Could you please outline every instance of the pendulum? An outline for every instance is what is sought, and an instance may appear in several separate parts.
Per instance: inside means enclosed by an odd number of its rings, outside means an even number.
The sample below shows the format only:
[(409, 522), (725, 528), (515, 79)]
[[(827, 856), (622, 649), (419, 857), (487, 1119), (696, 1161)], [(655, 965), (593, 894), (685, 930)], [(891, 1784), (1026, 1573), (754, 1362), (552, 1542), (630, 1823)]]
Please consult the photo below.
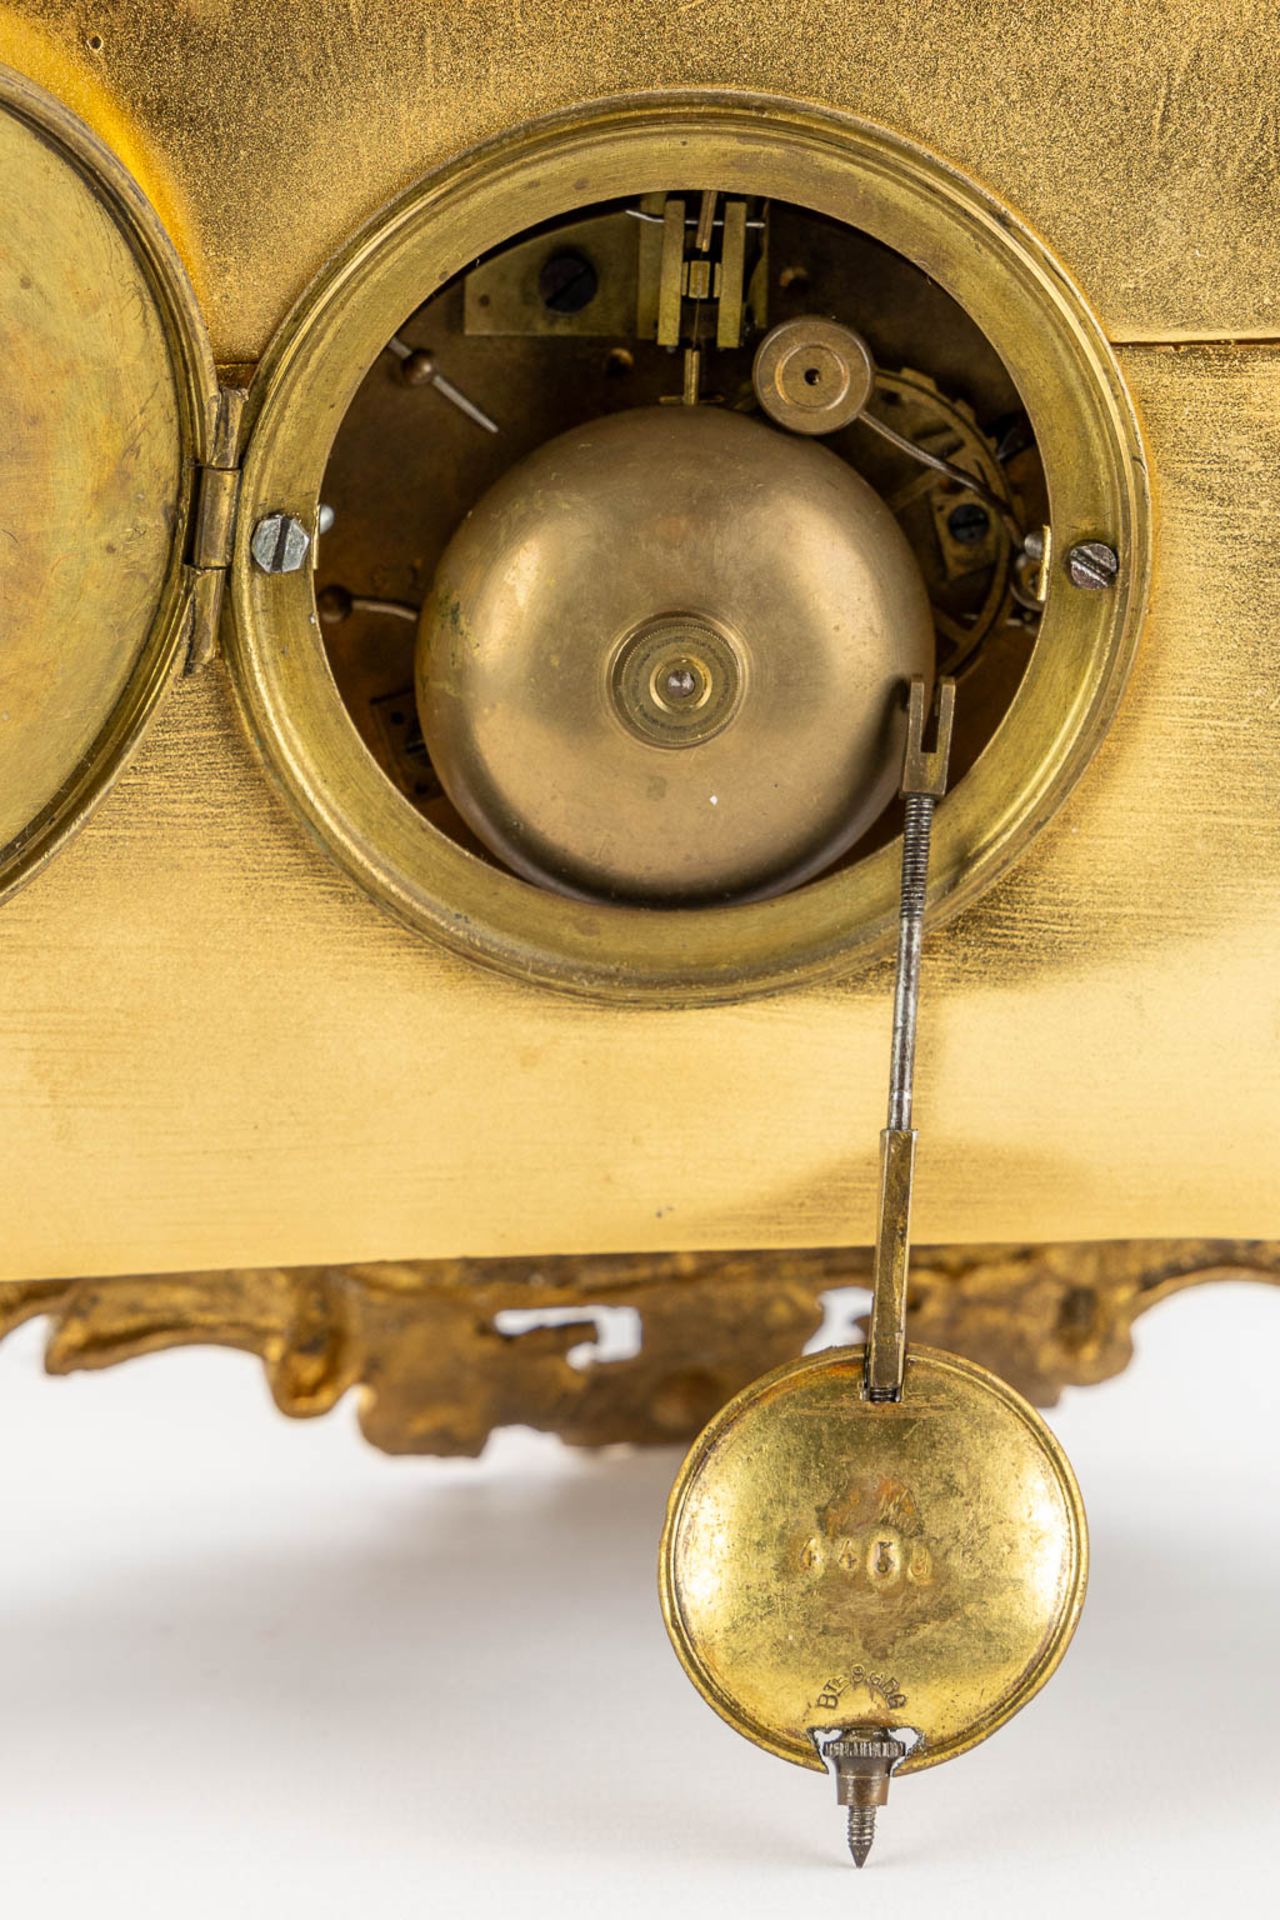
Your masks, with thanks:
[(660, 1556), (660, 1589), (667, 1629), (687, 1674), (717, 1712), (748, 1739), (784, 1759), (833, 1774), (855, 1863), (864, 1865), (891, 1780), (962, 1754), (995, 1731), (1040, 1689), (1066, 1652), (1084, 1600), (1088, 1538), (1081, 1498), (1069, 1463), (1038, 1412), (997, 1377), (966, 1359), (906, 1343), (909, 1224), (916, 1141), (911, 1114), (920, 955), (932, 814), (945, 789), (955, 683), (940, 683), (936, 743), (926, 752), (927, 688), (912, 681), (902, 791), (906, 807), (888, 1123), (881, 1136), (879, 1220), (867, 1345), (828, 1351), (784, 1365), (747, 1387), (717, 1414), (693, 1444), (671, 1493)]

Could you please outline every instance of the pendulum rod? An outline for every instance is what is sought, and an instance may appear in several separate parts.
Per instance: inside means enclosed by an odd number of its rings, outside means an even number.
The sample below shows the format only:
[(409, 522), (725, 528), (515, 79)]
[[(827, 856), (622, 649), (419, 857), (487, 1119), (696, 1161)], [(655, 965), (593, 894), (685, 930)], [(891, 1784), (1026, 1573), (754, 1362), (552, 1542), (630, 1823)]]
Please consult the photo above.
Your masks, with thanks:
[(921, 952), (931, 835), (936, 802), (945, 794), (955, 706), (955, 681), (939, 681), (936, 738), (931, 751), (923, 744), (929, 715), (925, 682), (918, 677), (910, 683), (907, 738), (900, 791), (905, 803), (899, 924), (887, 1125), (881, 1135), (879, 1213), (873, 1272), (873, 1299), (865, 1361), (864, 1392), (871, 1401), (895, 1401), (901, 1397), (905, 1362), (905, 1333), (910, 1217), (917, 1133), (911, 1124)]

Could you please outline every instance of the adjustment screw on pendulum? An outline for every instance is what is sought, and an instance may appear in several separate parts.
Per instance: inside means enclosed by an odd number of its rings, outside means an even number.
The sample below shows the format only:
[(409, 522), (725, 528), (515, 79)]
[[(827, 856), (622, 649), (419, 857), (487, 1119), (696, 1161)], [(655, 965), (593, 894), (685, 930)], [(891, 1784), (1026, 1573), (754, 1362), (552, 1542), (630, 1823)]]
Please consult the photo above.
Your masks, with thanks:
[(833, 1766), (836, 1778), (838, 1804), (848, 1809), (848, 1842), (856, 1868), (863, 1868), (874, 1841), (877, 1809), (887, 1802), (890, 1778), (894, 1767), (907, 1755), (907, 1745), (887, 1733), (858, 1734), (850, 1731), (825, 1745), (824, 1756)]

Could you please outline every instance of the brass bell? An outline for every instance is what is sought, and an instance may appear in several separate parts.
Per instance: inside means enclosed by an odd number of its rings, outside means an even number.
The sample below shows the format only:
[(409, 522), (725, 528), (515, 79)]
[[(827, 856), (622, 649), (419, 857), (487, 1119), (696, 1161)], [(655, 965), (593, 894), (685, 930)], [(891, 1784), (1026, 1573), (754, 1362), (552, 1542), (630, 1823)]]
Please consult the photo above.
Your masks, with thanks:
[(562, 435), (508, 471), (468, 516), (444, 554), (420, 626), (416, 678), (423, 731), (443, 785), (477, 837), (518, 873), (565, 893), (671, 905), (768, 896), (829, 866), (863, 834), (894, 794), (903, 735), (902, 681), (931, 673), (935, 647), (931, 611), (918, 565), (890, 511), (866, 482), (834, 454), (735, 413), (705, 406), (644, 408), (609, 416)]

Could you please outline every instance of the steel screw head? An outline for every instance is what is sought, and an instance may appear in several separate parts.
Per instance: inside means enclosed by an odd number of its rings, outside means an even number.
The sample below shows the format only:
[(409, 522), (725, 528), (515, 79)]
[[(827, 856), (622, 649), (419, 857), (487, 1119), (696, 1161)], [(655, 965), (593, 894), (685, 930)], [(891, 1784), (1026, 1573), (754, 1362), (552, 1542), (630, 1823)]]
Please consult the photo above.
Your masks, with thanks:
[(969, 546), (981, 544), (990, 532), (991, 521), (989, 511), (978, 502), (962, 502), (952, 508), (948, 516), (947, 525), (952, 538), (960, 545)]
[(595, 297), (598, 287), (598, 275), (595, 267), (589, 258), (575, 249), (555, 254), (543, 264), (538, 277), (538, 292), (547, 309), (558, 314), (571, 315), (583, 311)]
[(310, 544), (310, 535), (295, 517), (278, 512), (265, 515), (255, 526), (251, 542), (253, 560), (261, 571), (273, 575), (295, 572), (303, 566)]
[(1066, 564), (1069, 577), (1075, 586), (1088, 590), (1103, 590), (1113, 586), (1118, 575), (1119, 563), (1117, 552), (1102, 541), (1087, 541), (1078, 544), (1069, 551)]

